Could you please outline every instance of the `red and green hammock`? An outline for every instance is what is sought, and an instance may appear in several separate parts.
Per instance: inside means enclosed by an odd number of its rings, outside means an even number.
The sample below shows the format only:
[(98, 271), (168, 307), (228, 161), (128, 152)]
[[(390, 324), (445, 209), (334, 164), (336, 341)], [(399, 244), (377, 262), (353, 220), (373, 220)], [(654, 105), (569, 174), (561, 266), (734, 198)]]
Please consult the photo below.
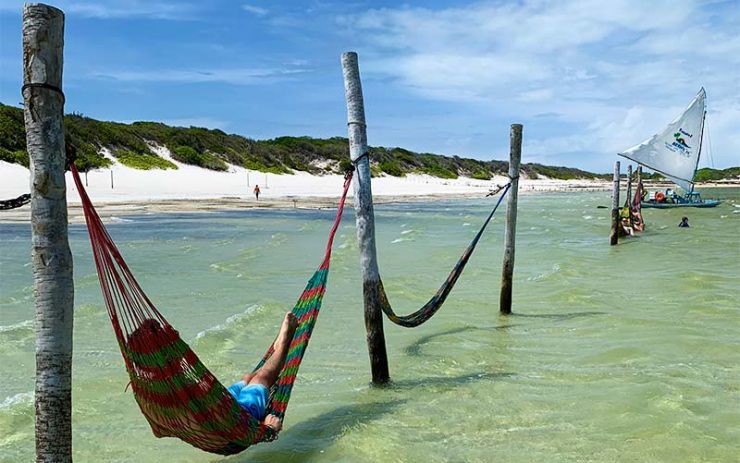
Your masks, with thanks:
[[(141, 288), (126, 264), (103, 224), (84, 188), (77, 169), (71, 164), (72, 174), (81, 198), (104, 300), (126, 365), (135, 399), (157, 437), (176, 437), (202, 450), (223, 455), (235, 454), (254, 444), (275, 439), (278, 434), (250, 415), (204, 365), (157, 309)], [(340, 222), (352, 175), (350, 172), (345, 179), (344, 187), (322, 262), (308, 283), (292, 311), (300, 323), (291, 342), (284, 366), (275, 385), (271, 388), (267, 413), (283, 418), (297, 373), (319, 313), (329, 270), (332, 243)], [(255, 369), (260, 367), (273, 353), (272, 345)]]

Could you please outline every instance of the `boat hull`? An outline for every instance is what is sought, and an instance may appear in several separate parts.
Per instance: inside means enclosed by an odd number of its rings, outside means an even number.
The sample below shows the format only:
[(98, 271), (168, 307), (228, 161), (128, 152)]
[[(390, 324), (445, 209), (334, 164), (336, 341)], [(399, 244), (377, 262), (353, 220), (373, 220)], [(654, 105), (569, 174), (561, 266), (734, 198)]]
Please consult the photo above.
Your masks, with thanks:
[(708, 208), (715, 207), (722, 202), (719, 200), (704, 200), (700, 202), (671, 203), (643, 202), (641, 202), (641, 208), (656, 208), (660, 209), (683, 208), (687, 207), (704, 208)]

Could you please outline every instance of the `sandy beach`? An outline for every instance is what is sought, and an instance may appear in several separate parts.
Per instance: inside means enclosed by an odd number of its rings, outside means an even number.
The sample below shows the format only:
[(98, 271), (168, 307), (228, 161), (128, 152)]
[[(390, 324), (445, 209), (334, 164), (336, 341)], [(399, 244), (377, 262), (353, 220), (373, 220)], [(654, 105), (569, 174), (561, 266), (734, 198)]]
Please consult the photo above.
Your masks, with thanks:
[[(213, 171), (175, 161), (166, 147), (151, 146), (158, 155), (174, 163), (179, 169), (143, 171), (127, 167), (119, 163), (105, 149), (102, 153), (114, 163), (110, 168), (94, 170), (82, 175), (88, 192), (103, 220), (126, 215), (177, 212), (202, 212), (216, 210), (255, 208), (333, 208), (340, 194), (343, 180), (341, 175), (314, 175), (304, 172), (282, 175), (260, 172), (233, 165), (225, 172)], [(483, 197), (493, 189), (508, 182), (506, 176), (496, 176), (487, 181), (463, 177), (447, 179), (418, 174), (410, 174), (403, 177), (384, 176), (372, 179), (373, 200), (377, 203), (427, 201), (438, 199), (458, 199)], [(579, 179), (565, 180), (543, 178), (530, 179), (522, 175), (519, 188), (521, 193), (557, 191), (589, 191), (612, 190), (612, 181)], [(30, 191), (30, 171), (22, 166), (0, 161), (0, 199), (11, 199)], [(66, 175), (70, 223), (84, 222), (79, 196), (69, 171)], [(26, 205), (18, 209), (0, 211), (0, 223), (26, 222), (30, 221), (30, 206)], [(257, 184), (262, 192), (258, 201), (252, 193)], [(648, 186), (663, 189), (672, 185), (656, 183)], [(718, 183), (701, 187), (723, 186)]]
[[(145, 171), (133, 169), (114, 162), (111, 168), (95, 170), (83, 175), (87, 190), (104, 219), (123, 215), (172, 212), (188, 212), (248, 208), (316, 208), (335, 207), (344, 179), (339, 175), (312, 175), (305, 172), (297, 172), (291, 175), (278, 175), (249, 170), (231, 164), (226, 172), (213, 171), (181, 163), (172, 159), (167, 148), (156, 148), (159, 155), (177, 165), (178, 169)], [(507, 177), (497, 176), (487, 181), (464, 177), (445, 179), (424, 175), (411, 174), (404, 177), (385, 176), (373, 179), (373, 195), (377, 203), (408, 201), (426, 201), (438, 198), (454, 199), (483, 197), (492, 189), (507, 183)], [(522, 179), (520, 181), (520, 191), (527, 192), (611, 189), (611, 182), (583, 180)], [(0, 161), (0, 199), (14, 198), (29, 191), (30, 171), (22, 166)], [(83, 220), (79, 197), (70, 172), (67, 176), (67, 200), (70, 206), (70, 222), (76, 223)], [(27, 222), (30, 218), (30, 206), (25, 206), (14, 210), (0, 211), (0, 222)], [(258, 201), (255, 197), (253, 190), (257, 184), (262, 192)]]

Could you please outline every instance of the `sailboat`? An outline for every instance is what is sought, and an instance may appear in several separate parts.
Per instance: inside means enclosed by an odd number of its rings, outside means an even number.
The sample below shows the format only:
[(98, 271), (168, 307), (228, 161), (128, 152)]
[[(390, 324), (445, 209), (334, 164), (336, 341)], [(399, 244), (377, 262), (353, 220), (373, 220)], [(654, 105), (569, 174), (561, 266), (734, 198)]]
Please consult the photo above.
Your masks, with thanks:
[(703, 200), (698, 192), (694, 191), (694, 179), (701, 154), (706, 111), (706, 92), (702, 87), (686, 110), (662, 131), (649, 139), (618, 154), (634, 161), (641, 165), (663, 174), (686, 192), (684, 197), (669, 189), (664, 192), (658, 192), (648, 200), (643, 200), (640, 206), (648, 208), (714, 207), (720, 204), (719, 200), (709, 199)]

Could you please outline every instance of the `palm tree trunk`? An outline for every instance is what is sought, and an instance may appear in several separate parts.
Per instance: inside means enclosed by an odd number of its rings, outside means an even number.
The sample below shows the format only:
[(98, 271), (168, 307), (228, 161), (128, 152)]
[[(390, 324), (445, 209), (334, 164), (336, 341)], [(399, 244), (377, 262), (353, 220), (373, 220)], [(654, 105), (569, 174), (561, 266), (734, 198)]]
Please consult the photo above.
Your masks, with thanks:
[(66, 192), (64, 173), (66, 164), (63, 119), (64, 98), (61, 92), (62, 76), (64, 15), (60, 10), (41, 4), (26, 4), (23, 11), (24, 97), (24, 114), (31, 173), (32, 254), (35, 294), (36, 372), (35, 398), (36, 418), (36, 462), (72, 462), (71, 404), (71, 376), (74, 292), (71, 254), (68, 243)]

